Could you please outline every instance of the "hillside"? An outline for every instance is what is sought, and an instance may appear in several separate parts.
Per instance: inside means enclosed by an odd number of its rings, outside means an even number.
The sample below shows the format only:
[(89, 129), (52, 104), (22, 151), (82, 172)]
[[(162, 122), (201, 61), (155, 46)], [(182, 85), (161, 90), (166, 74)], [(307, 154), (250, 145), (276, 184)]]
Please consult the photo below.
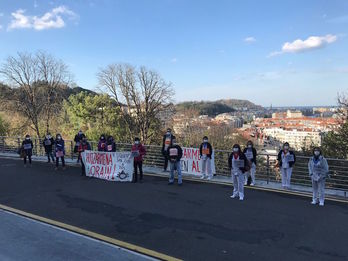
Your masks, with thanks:
[(204, 115), (215, 116), (222, 113), (226, 113), (233, 112), (241, 108), (248, 108), (248, 110), (257, 110), (262, 109), (262, 107), (251, 102), (247, 100), (227, 99), (212, 101), (195, 101), (183, 102), (176, 104), (176, 109), (178, 112), (190, 109), (196, 110), (200, 115)]
[[(82, 92), (86, 92), (89, 94), (96, 94), (95, 92), (78, 86), (76, 87), (72, 87), (74, 88), (68, 87), (63, 89), (63, 96), (67, 99), (70, 95), (74, 94), (74, 95), (79, 93)], [(0, 82), (0, 99), (2, 95), (3, 99), (4, 98), (10, 99), (11, 94), (12, 94), (18, 89), (13, 89), (6, 85)]]

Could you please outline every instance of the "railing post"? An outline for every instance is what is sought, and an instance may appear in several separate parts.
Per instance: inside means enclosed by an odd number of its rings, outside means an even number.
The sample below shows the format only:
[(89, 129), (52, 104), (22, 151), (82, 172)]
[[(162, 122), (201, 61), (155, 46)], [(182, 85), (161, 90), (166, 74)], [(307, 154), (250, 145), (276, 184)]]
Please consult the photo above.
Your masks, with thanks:
[(35, 152), (36, 156), (38, 156), (37, 143), (37, 139), (34, 140)]
[(4, 154), (5, 152), (5, 137), (2, 137), (2, 150)]
[(71, 156), (72, 161), (74, 158), (74, 152), (73, 141), (70, 141)]
[(270, 156), (268, 154), (267, 157), (267, 166), (266, 164), (267, 170), (267, 184), (269, 184), (270, 174), (270, 159), (269, 161)]
[(18, 146), (18, 150), (21, 146), (20, 145), (20, 137), (17, 138)]

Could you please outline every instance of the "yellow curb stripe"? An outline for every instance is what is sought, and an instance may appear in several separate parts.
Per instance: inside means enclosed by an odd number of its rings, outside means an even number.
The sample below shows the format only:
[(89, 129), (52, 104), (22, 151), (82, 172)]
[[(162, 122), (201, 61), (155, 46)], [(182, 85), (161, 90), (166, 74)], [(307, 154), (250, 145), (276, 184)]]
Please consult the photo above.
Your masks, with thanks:
[(149, 249), (109, 237), (87, 230), (74, 226), (57, 221), (43, 217), (30, 213), (10, 207), (0, 204), (0, 209), (20, 215), (34, 220), (38, 221), (74, 232), (81, 235), (89, 237), (109, 243), (113, 245), (127, 249), (144, 255), (162, 260), (177, 261), (181, 260)]
[[(243, 188), (249, 189), (262, 191), (279, 193), (298, 196), (312, 198), (312, 194), (309, 192), (291, 191), (287, 191), (285, 190), (268, 188), (253, 186), (254, 187), (246, 186)], [(190, 177), (183, 177), (183, 180), (187, 180), (196, 182), (200, 183), (215, 184), (228, 186), (233, 187), (233, 184), (228, 182), (209, 180), (211, 181), (202, 180)], [(330, 196), (326, 196), (325, 199), (330, 201), (348, 204), (348, 199), (343, 199), (335, 198)], [(144, 175), (159, 177), (164, 177), (163, 175), (154, 173), (144, 173)]]

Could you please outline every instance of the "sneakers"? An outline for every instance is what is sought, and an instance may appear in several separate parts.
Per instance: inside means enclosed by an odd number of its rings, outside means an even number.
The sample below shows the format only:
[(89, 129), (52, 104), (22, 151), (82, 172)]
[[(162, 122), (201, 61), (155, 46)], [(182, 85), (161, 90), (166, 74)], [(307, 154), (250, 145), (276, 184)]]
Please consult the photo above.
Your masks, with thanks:
[(251, 186), (255, 186), (255, 183), (253, 182), (252, 181)]
[(311, 204), (314, 205), (318, 204), (317, 203), (317, 201), (316, 200), (312, 200)]
[(211, 180), (212, 178), (210, 175), (207, 179), (207, 180)]
[(324, 206), (324, 202), (320, 202), (319, 205), (320, 206)]
[(236, 194), (234, 194), (229, 197), (231, 198), (235, 198), (239, 195)]
[(240, 197), (239, 200), (242, 201), (244, 200), (244, 197)]
[(204, 180), (206, 178), (205, 175), (203, 175), (199, 178), (202, 180)]

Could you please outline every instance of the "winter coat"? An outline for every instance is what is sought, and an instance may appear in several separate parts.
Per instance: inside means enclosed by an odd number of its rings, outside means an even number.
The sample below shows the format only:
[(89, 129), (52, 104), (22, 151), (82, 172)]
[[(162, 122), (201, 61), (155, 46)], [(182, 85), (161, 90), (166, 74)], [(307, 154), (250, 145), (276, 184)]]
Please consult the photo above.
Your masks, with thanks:
[(213, 150), (211, 145), (208, 141), (207, 143), (202, 143), (200, 146), (200, 157), (202, 158), (203, 155), (207, 155), (205, 156), (211, 159), (212, 157), (212, 152)]
[(133, 144), (131, 150), (131, 152), (138, 152), (138, 156), (136, 157), (134, 157), (134, 161), (137, 162), (142, 162), (146, 154), (146, 150), (144, 146), (141, 144)]
[(247, 159), (249, 160), (256, 165), (257, 163), (257, 152), (255, 148), (253, 146), (250, 150), (249, 148), (245, 148), (243, 151), (243, 152), (247, 157), (247, 153), (251, 150), (252, 156), (252, 158), (251, 159)]

